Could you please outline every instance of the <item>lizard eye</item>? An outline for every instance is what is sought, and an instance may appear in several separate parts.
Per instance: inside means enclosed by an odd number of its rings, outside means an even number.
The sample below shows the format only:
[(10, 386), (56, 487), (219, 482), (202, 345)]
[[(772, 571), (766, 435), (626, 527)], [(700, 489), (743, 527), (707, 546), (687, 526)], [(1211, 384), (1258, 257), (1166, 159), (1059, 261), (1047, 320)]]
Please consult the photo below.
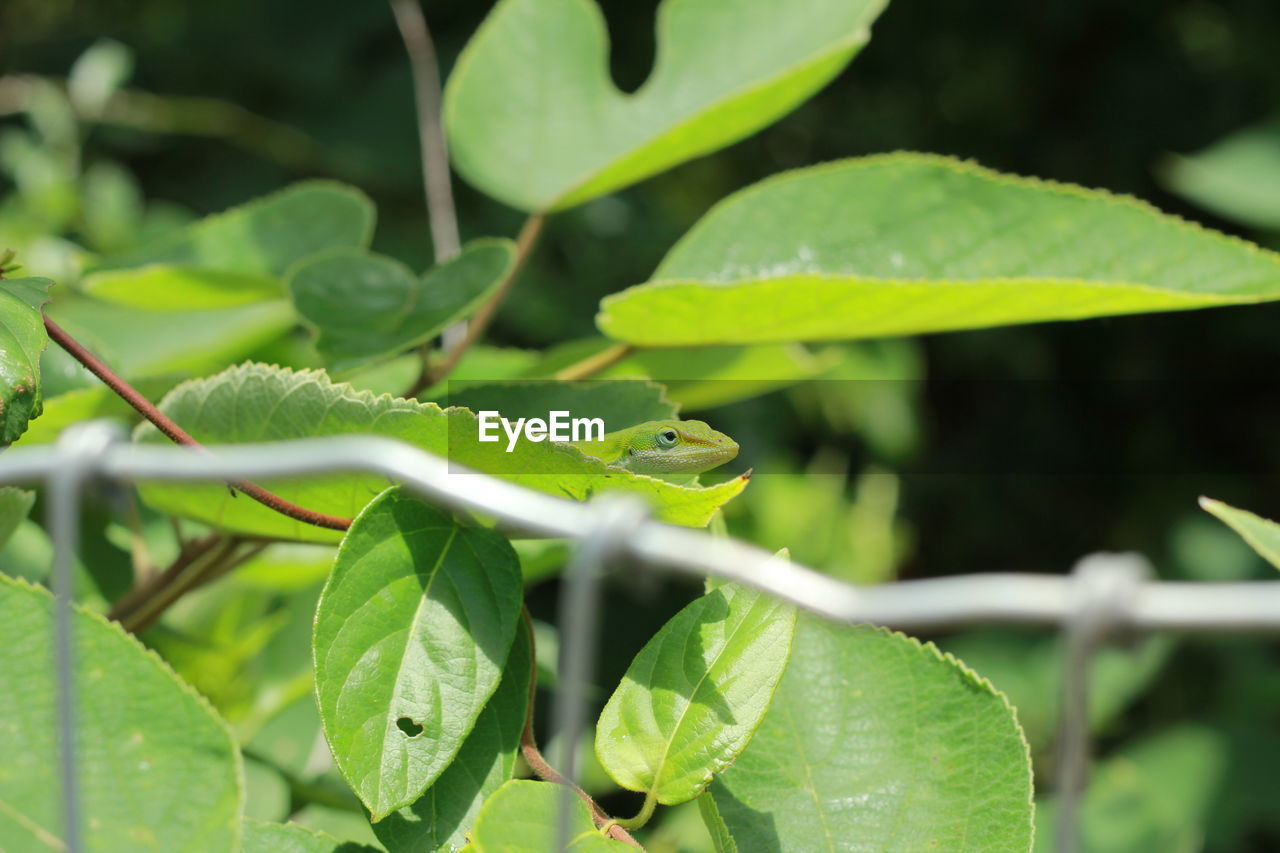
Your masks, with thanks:
[(657, 436), (658, 443), (662, 446), (667, 447), (675, 445), (677, 440), (677, 434), (675, 430), (671, 429), (661, 431)]

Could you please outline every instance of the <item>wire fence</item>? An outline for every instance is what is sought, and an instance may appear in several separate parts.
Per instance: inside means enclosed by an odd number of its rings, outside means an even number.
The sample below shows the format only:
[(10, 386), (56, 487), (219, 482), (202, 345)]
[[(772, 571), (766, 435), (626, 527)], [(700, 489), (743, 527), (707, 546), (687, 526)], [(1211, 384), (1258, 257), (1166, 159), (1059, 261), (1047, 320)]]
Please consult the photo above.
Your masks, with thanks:
[[(978, 574), (867, 586), (852, 586), (739, 541), (652, 521), (639, 500), (608, 492), (584, 504), (562, 499), (483, 474), (460, 471), (456, 465), (399, 442), (367, 435), (207, 448), (207, 453), (174, 446), (134, 446), (115, 423), (96, 421), (69, 428), (55, 445), (13, 449), (0, 454), (0, 484), (43, 482), (47, 490), (47, 524), (54, 548), (55, 640), (62, 810), (67, 851), (83, 851), (76, 779), (74, 669), (70, 622), (82, 492), (92, 481), (221, 481), (344, 472), (376, 473), (437, 504), (487, 515), (512, 534), (571, 539), (575, 546), (560, 589), (561, 679), (553, 705), (559, 767), (574, 782), (579, 778), (578, 744), (586, 723), (588, 687), (594, 670), (602, 573), (611, 568), (648, 569), (702, 578), (709, 575), (755, 587), (828, 619), (919, 631), (983, 624), (1052, 626), (1066, 632), (1066, 647), (1055, 785), (1058, 807), (1055, 847), (1061, 853), (1079, 850), (1079, 818), (1090, 753), (1088, 675), (1094, 653), (1114, 638), (1149, 632), (1280, 633), (1280, 581), (1225, 583), (1155, 581), (1149, 564), (1136, 554), (1094, 554), (1081, 560), (1070, 575)], [(573, 793), (565, 786), (561, 807), (561, 839), (565, 839)]]

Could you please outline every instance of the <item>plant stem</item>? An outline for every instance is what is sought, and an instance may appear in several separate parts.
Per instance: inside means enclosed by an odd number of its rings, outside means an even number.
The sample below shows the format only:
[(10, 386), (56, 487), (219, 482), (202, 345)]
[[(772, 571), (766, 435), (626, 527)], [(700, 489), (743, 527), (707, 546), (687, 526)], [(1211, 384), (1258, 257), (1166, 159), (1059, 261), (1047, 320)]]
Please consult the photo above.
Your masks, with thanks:
[(531, 617), (526, 606), (522, 608), (522, 616), (530, 645), (531, 667), (526, 718), (520, 745), (522, 755), (536, 775), (545, 781), (568, 786), (586, 803), (597, 827), (605, 831), (609, 837), (636, 846), (640, 846), (618, 822), (607, 815), (585, 791), (554, 769), (546, 760), (537, 746), (533, 731), (533, 726), (537, 681), (537, 660), (535, 639)]
[(424, 370), (402, 396), (413, 397), (425, 389), (447, 378), (465, 353), (483, 334), (492, 320), (499, 306), (518, 276), (534, 246), (542, 229), (544, 218), (542, 214), (532, 214), (527, 218), (516, 239), (516, 257), (513, 266), (505, 279), (494, 293), (471, 317), (466, 334), (460, 343), (448, 351), (435, 367), (430, 367), (424, 358)]
[(152, 575), (144, 581), (138, 582), (114, 603), (108, 614), (109, 619), (121, 622), (135, 611), (154, 593), (173, 583), (194, 563), (203, 558), (222, 543), (223, 537), (218, 534), (211, 534), (200, 539), (184, 543), (178, 555), (170, 565), (161, 573)]
[(636, 348), (632, 345), (619, 343), (587, 357), (556, 372), (552, 377), (557, 380), (568, 381), (587, 379), (612, 366), (624, 360), (635, 352)]
[[(200, 444), (100, 360), (81, 345), (46, 315), (43, 321), (50, 337), (175, 443), (205, 450)], [(344, 531), (350, 527), (351, 520), (310, 510), (288, 501), (249, 481), (235, 480), (228, 482), (230, 486), (273, 510), (298, 521), (324, 528)]]
[(390, 0), (390, 4), (411, 65), (418, 123), (424, 189), (436, 263), (442, 263), (457, 255), (460, 249), (459, 230), (451, 186), (447, 146), (441, 120), (441, 86), (437, 58), (427, 23), (417, 0)]
[(236, 553), (245, 542), (237, 537), (226, 540), (208, 559), (188, 563), (188, 568), (171, 576), (167, 584), (156, 589), (153, 594), (143, 596), (137, 607), (120, 620), (123, 627), (134, 634), (139, 633), (154, 624), (169, 607), (187, 593), (218, 578), (252, 558), (268, 547), (269, 543), (252, 543), (248, 549)]

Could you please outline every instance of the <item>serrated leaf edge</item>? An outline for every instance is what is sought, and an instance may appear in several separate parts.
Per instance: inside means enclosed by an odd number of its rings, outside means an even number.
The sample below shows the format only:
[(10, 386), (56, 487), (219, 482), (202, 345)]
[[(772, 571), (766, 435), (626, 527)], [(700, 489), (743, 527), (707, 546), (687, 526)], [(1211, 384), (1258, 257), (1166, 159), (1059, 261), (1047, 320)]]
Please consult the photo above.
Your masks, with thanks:
[[(138, 638), (127, 631), (118, 623), (110, 620), (78, 603), (72, 603), (71, 608), (76, 613), (87, 617), (125, 640), (158, 666), (160, 670), (172, 680), (180, 690), (193, 699), (203, 708), (226, 736), (231, 750), (236, 786), (237, 816), (232, 833), (235, 849), (239, 849), (243, 839), (241, 825), (246, 789), (243, 757), (240, 746), (230, 726), (221, 716), (209, 700), (193, 686), (187, 682), (154, 650), (143, 644)], [(52, 608), (55, 604), (51, 590), (32, 582), (0, 573), (0, 585), (5, 585), (32, 592), (45, 599)]]

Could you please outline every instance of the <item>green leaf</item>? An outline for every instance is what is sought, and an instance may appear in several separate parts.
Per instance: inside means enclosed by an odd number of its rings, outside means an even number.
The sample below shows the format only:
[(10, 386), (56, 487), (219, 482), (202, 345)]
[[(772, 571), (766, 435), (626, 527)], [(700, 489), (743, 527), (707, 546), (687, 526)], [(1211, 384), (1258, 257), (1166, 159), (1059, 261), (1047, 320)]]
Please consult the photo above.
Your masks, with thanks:
[[(195, 853), (238, 848), (241, 792), (240, 752), (226, 726), (200, 697), (153, 654), (116, 625), (77, 608), (72, 618), (75, 643), (77, 772), (86, 849), (96, 851)], [(60, 814), (55, 673), (52, 647), (53, 599), (46, 591), (0, 577), (0, 711), (0, 836), (9, 850), (61, 849), (63, 831)]]
[(326, 253), (299, 264), (290, 275), (288, 286), (299, 314), (318, 330), (317, 348), (331, 369), (339, 373), (363, 366), (427, 342), (450, 324), (472, 314), (512, 273), (516, 247), (510, 240), (489, 239), (470, 242), (457, 257), (418, 277), (400, 261), (355, 250)]
[(709, 345), (865, 338), (1265, 301), (1280, 298), (1280, 255), (1162, 214), (1142, 202), (1074, 186), (1006, 176), (971, 164), (931, 155), (893, 154), (844, 161), (791, 172), (754, 185), (719, 204), (669, 253), (650, 282), (604, 298), (596, 324), (611, 338), (645, 346)]
[(1258, 125), (1236, 131), (1194, 155), (1170, 157), (1163, 170), (1163, 177), (1172, 190), (1213, 213), (1252, 227), (1274, 230), (1280, 229), (1280, 115)]
[(375, 848), (351, 842), (342, 842), (325, 833), (303, 827), (294, 823), (282, 824), (246, 818), (243, 821), (243, 853), (373, 853)]
[[(553, 783), (523, 780), (513, 780), (505, 783), (486, 801), (479, 814), (472, 840), (475, 853), (544, 853), (557, 849), (557, 818), (562, 786)], [(574, 796), (570, 815), (571, 825), (570, 843), (565, 849), (571, 853), (622, 853), (638, 849), (625, 843), (607, 838), (596, 829), (586, 803)]]
[(221, 369), (283, 335), (296, 325), (296, 317), (289, 302), (280, 299), (253, 305), (185, 311), (156, 312), (84, 298), (68, 298), (50, 306), (49, 314), (70, 334), (83, 343), (96, 342), (111, 356), (110, 367), (129, 380), (176, 374), (200, 375)]
[(742, 753), (765, 714), (788, 662), (796, 617), (794, 608), (755, 590), (725, 584), (693, 601), (662, 627), (637, 656), (600, 716), (596, 731), (596, 752), (606, 770), (623, 788), (648, 792), (648, 800), (669, 805), (691, 800)]
[(560, 210), (628, 185), (684, 161), (711, 152), (767, 126), (813, 94), (838, 74), (870, 37), (868, 28), (885, 4), (885, 0), (717, 0), (665, 2), (658, 11), (657, 62), (650, 79), (633, 95), (618, 91), (609, 77), (607, 34), (602, 14), (591, 0), (505, 0), (497, 6), (460, 57), (446, 89), (444, 114), (454, 161), (463, 176), (493, 197), (524, 210)]
[(35, 501), (35, 493), (13, 487), (0, 487), (0, 550), (30, 513)]
[(573, 417), (602, 418), (606, 432), (621, 429), (651, 420), (676, 418), (678, 407), (667, 399), (662, 385), (642, 380), (619, 380), (566, 382), (538, 380), (466, 383), (456, 390), (451, 386), (448, 401), (451, 405), (467, 408), (474, 412), (498, 411), (508, 419), (536, 417), (546, 418), (551, 411), (570, 411)]
[(453, 760), (499, 682), (519, 620), (522, 585), (517, 557), (506, 539), (489, 530), (464, 527), (446, 513), (392, 488), (359, 514), (345, 537), (317, 607), (314, 637), (316, 692), (324, 729), (338, 768), (377, 821), (417, 799)]
[(1263, 518), (1247, 511), (1235, 508), (1222, 502), (1203, 497), (1199, 500), (1201, 507), (1224, 522), (1238, 534), (1260, 555), (1275, 567), (1280, 569), (1280, 524)]
[(337, 183), (310, 180), (202, 220), (157, 244), (112, 257), (97, 265), (84, 280), (85, 290), (102, 299), (151, 310), (183, 310), (226, 307), (279, 299), (285, 295), (281, 279), (294, 263), (313, 254), (330, 249), (367, 247), (372, 235), (375, 214), (372, 203), (359, 190)]
[[(623, 490), (649, 500), (657, 518), (672, 523), (704, 527), (719, 507), (742, 491), (747, 481), (741, 477), (709, 487), (686, 487), (605, 465), (564, 444), (520, 442), (513, 453), (505, 453), (505, 442), (478, 443), (478, 420), (468, 409), (442, 409), (434, 404), (375, 395), (331, 382), (324, 373), (245, 364), (208, 378), (181, 384), (162, 400), (159, 408), (200, 442), (210, 444), (284, 440), (319, 436), (371, 434), (398, 439), (474, 470), (484, 471), (556, 496), (584, 500), (605, 489)], [(225, 486), (151, 483), (139, 487), (143, 499), (159, 512), (192, 518), (231, 532), (322, 542), (338, 541), (339, 533), (291, 520), (243, 496), (232, 498)], [(302, 479), (265, 481), (259, 484), (280, 496), (316, 511), (350, 518), (386, 487), (386, 479), (376, 475), (343, 474)], [(143, 422), (135, 432), (135, 441), (158, 443), (168, 442), (152, 425)]]
[(792, 657), (772, 704), (749, 748), (710, 788), (714, 806), (740, 850), (755, 853), (846, 849), (852, 838), (866, 853), (910, 853), (942, 850), (1027, 851), (1032, 843), (1031, 776), (1026, 744), (1008, 703), (983, 679), (932, 646), (883, 630), (839, 625), (802, 615), (798, 622)]
[(53, 282), (42, 278), (22, 278), (9, 280), (0, 279), (0, 447), (12, 442), (26, 430), (29, 421), (40, 415), (42, 407), (40, 380), (40, 357), (48, 343), (41, 307), (48, 301), (47, 291)]
[[(1228, 748), (1220, 732), (1200, 726), (1185, 725), (1166, 730), (1128, 745), (1093, 768), (1083, 804), (1081, 849), (1096, 853), (1149, 853), (1153, 851), (1191, 851), (1204, 849), (1206, 826), (1228, 769)], [(1052, 799), (1037, 803), (1036, 851), (1052, 852), (1058, 804)]]
[(395, 853), (431, 853), (438, 850), (455, 850), (463, 847), (485, 799), (512, 777), (528, 705), (531, 670), (531, 651), (527, 633), (523, 628), (518, 628), (498, 689), (486, 705), (453, 761), (416, 802), (389, 815), (373, 827), (379, 840)]

